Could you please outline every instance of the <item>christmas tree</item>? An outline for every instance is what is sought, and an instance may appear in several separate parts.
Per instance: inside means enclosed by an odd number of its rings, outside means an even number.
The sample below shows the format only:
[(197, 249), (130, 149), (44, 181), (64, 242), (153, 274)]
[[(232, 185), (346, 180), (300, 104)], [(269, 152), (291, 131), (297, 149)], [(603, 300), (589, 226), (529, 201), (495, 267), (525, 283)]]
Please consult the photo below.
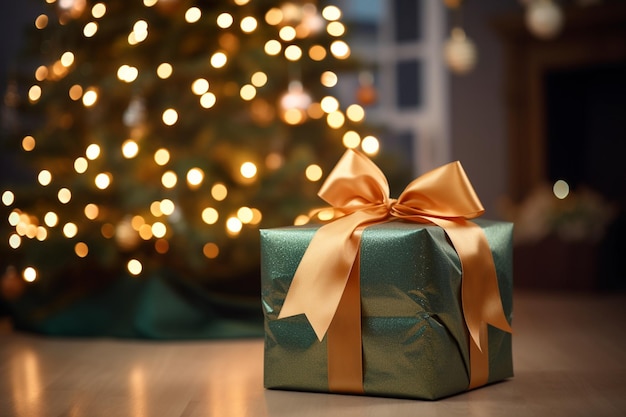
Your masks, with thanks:
[(362, 105), (340, 102), (334, 89), (342, 72), (355, 70), (338, 7), (313, 1), (227, 0), (45, 0), (45, 12), (34, 19), (35, 28), (29, 29), (24, 64), (38, 63), (12, 93), (19, 98), (10, 102), (20, 121), (4, 143), (18, 151), (24, 180), (18, 183), (7, 181), (2, 190), (3, 222), (0, 230), (8, 246), (1, 250), (6, 261), (26, 279), (46, 288), (73, 286), (77, 281), (96, 283), (124, 275), (145, 277), (158, 270), (173, 270), (179, 278), (204, 287), (240, 291), (258, 286), (259, 229), (306, 222), (310, 209), (321, 205), (316, 190), (346, 147), (359, 147), (372, 155), (378, 152), (378, 140), (363, 127), (364, 111)]

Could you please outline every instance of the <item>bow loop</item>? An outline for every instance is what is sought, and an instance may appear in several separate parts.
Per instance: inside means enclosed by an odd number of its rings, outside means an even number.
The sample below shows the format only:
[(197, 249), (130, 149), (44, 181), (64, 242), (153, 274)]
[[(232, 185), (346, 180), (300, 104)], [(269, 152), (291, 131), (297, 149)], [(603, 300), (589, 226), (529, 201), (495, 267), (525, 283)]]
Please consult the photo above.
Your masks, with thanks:
[(407, 186), (398, 199), (398, 203), (394, 209), (395, 216), (408, 218), (421, 215), (445, 218), (461, 218), (470, 219), (483, 215), (484, 209), (460, 163), (456, 161), (437, 168), (414, 180)]
[(382, 172), (371, 160), (353, 151), (345, 153), (328, 177), (318, 193), (320, 197), (335, 208), (351, 211), (370, 205), (387, 205), (389, 198), (389, 187), (386, 177)]

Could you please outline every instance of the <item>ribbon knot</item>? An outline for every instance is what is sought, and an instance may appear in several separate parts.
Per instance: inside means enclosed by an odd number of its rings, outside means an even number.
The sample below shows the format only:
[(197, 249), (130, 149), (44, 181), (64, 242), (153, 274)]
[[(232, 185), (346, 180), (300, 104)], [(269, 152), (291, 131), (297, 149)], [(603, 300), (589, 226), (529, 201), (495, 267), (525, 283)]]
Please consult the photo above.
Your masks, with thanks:
[[(296, 271), (278, 319), (305, 313), (320, 342), (328, 330), (344, 293), (351, 272), (359, 266), (355, 264), (359, 252), (361, 233), (355, 233), (359, 228), (396, 219), (438, 225), (445, 230), (460, 258), (463, 273), (462, 286), (462, 305), (465, 321), (470, 337), (470, 356), (481, 355), (481, 371), (479, 376), (472, 375), (470, 387), (486, 384), (488, 367), (486, 323), (507, 331), (512, 331), (503, 312), (491, 251), (481, 228), (468, 220), (481, 215), (484, 209), (459, 162), (450, 163), (427, 173), (412, 181), (397, 199), (390, 198), (388, 182), (381, 170), (364, 155), (353, 150), (347, 150), (330, 174), (317, 194), (343, 215), (320, 227), (311, 241)], [(472, 364), (476, 360), (470, 357)]]

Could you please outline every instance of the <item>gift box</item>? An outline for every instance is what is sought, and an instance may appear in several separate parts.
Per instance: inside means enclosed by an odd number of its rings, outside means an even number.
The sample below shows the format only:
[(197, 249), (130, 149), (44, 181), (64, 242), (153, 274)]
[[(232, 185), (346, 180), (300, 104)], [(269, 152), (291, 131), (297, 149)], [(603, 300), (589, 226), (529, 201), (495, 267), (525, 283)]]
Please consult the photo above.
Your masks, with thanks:
[[(271, 389), (358, 394), (417, 399), (438, 399), (513, 376), (511, 345), (512, 285), (512, 223), (466, 219), (482, 213), (478, 200), (472, 203), (471, 213), (452, 217), (449, 211), (467, 211), (463, 204), (454, 209), (447, 203), (426, 204), (423, 192), (432, 196), (431, 185), (418, 181), (418, 196), (413, 182), (397, 200), (387, 200), (384, 177), (364, 155), (351, 152), (340, 161), (320, 193), (341, 215), (329, 224), (285, 227), (261, 230), (262, 302), (265, 318), (264, 386)], [(345, 192), (357, 178), (363, 179), (365, 173), (381, 184), (382, 195), (368, 181), (367, 190)], [(458, 187), (444, 174), (447, 193)], [(333, 185), (341, 184), (340, 197), (331, 196)], [(432, 209), (435, 205), (443, 214), (440, 218)]]

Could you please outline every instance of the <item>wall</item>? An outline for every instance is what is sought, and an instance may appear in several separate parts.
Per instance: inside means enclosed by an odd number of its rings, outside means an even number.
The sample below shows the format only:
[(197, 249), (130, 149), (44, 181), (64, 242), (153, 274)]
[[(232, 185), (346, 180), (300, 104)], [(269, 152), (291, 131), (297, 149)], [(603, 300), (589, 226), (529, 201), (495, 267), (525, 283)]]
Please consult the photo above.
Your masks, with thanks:
[(460, 160), (486, 209), (486, 217), (495, 219), (499, 217), (497, 206), (500, 199), (507, 194), (508, 168), (508, 156), (504, 99), (504, 67), (503, 46), (496, 33), (490, 26), (490, 20), (499, 15), (522, 10), (520, 3), (516, 0), (482, 0), (464, 2), (463, 20), (466, 33), (476, 44), (478, 52), (478, 62), (473, 71), (463, 76), (450, 75), (450, 97), (451, 151), (453, 160)]

